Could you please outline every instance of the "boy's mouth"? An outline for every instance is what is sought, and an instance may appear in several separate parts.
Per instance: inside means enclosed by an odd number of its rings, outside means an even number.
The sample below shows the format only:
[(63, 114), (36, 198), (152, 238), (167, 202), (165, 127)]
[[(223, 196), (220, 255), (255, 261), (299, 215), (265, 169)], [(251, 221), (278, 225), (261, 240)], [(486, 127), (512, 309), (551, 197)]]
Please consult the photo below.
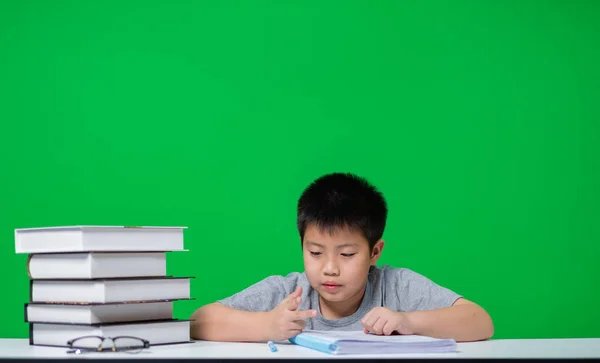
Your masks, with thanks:
[(328, 290), (333, 290), (337, 289), (341, 287), (342, 286), (333, 282), (326, 282), (322, 284), (323, 287)]

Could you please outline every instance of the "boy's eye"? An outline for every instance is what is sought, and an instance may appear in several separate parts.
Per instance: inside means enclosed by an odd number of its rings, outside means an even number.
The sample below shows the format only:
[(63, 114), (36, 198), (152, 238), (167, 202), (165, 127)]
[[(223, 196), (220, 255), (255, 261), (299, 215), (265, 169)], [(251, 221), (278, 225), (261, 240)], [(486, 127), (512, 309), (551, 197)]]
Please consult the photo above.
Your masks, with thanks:
[(350, 257), (356, 254), (354, 253), (342, 253), (341, 255), (345, 257)]
[(321, 252), (318, 252), (310, 251), (311, 255), (316, 256), (321, 254)]

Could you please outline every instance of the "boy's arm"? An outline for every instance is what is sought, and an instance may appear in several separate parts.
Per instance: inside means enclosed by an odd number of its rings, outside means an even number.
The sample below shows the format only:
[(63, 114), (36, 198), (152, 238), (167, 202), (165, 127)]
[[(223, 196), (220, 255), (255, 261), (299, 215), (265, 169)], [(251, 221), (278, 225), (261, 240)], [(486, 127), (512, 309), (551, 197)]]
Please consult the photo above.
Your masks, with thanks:
[(362, 320), (365, 331), (377, 334), (389, 335), (395, 332), (410, 335), (414, 334), (438, 338), (450, 338), (460, 342), (475, 341), (489, 339), (494, 333), (493, 323), (488, 313), (478, 305), (460, 297), (452, 306), (438, 309), (406, 312), (398, 312), (382, 307), (371, 310)]
[(372, 310), (363, 317), (362, 322), (365, 330), (377, 334), (389, 335), (396, 331), (401, 334), (414, 334), (442, 338), (450, 338), (460, 341), (472, 341), (489, 339), (493, 335), (494, 331), (492, 320), (487, 312), (481, 307), (473, 302), (467, 300), (458, 294), (409, 269), (390, 269), (387, 273), (387, 282), (386, 289), (393, 292), (390, 296), (387, 307), (379, 307)]
[(191, 317), (192, 321), (191, 326), (191, 338), (199, 340), (234, 341), (261, 341), (268, 340), (269, 336), (267, 331), (265, 322), (269, 313), (267, 312), (253, 312), (234, 309), (217, 302), (211, 304), (205, 305), (194, 312)]
[(416, 311), (404, 313), (408, 321), (408, 325), (412, 328), (414, 334), (422, 335), (441, 338), (452, 338), (458, 341), (472, 341), (485, 340), (491, 338), (494, 333), (494, 328), (492, 320), (490, 316), (483, 308), (476, 304), (461, 297), (450, 307), (436, 309), (432, 310)]
[(288, 296), (269, 312), (249, 311), (234, 309), (217, 302), (202, 307), (195, 311), (191, 317), (192, 321), (190, 334), (192, 339), (203, 340), (230, 341), (253, 342), (271, 340), (285, 340), (300, 333), (305, 326), (305, 319), (316, 316), (316, 310), (298, 310), (301, 300), (302, 288), (298, 287), (293, 293)]

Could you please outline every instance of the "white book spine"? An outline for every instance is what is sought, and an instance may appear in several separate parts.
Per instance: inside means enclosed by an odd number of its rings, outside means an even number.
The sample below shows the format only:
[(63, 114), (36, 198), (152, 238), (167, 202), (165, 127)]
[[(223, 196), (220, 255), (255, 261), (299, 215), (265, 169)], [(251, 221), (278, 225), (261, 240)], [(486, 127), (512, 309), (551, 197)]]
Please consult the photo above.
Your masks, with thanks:
[(136, 279), (114, 280), (100, 280), (96, 281), (82, 280), (33, 280), (31, 298), (33, 302), (91, 303), (108, 303), (141, 301), (187, 299), (190, 297), (190, 278), (165, 278), (163, 279)]

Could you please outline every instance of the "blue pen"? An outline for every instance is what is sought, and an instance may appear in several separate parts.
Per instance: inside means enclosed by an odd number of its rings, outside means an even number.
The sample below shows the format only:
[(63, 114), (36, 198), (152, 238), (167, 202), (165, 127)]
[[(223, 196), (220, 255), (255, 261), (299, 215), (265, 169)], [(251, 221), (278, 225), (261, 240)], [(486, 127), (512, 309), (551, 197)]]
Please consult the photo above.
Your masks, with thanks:
[(271, 352), (277, 352), (277, 347), (275, 345), (272, 341), (268, 341), (267, 344)]

